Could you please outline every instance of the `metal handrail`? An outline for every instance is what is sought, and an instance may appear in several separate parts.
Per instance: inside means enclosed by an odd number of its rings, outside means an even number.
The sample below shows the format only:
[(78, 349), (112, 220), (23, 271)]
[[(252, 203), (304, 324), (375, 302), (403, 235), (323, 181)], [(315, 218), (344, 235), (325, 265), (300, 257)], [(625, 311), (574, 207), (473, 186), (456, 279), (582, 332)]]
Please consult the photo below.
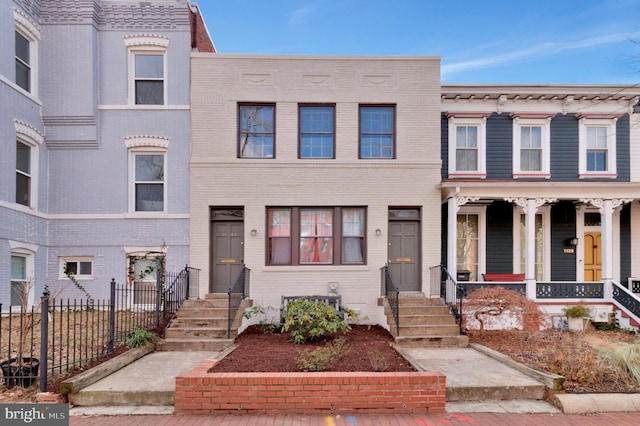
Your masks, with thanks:
[(431, 268), (431, 277), (432, 281), (435, 279), (440, 281), (440, 294), (448, 307), (450, 312), (454, 317), (459, 326), (461, 334), (464, 334), (462, 321), (463, 305), (463, 298), (465, 290), (462, 286), (458, 284), (448, 271), (443, 265), (438, 265)]
[(393, 317), (396, 324), (396, 336), (400, 337), (399, 311), (399, 296), (400, 290), (395, 284), (390, 272), (387, 264), (381, 268), (382, 293), (386, 297)]
[(637, 321), (640, 322), (640, 298), (635, 294), (620, 284), (613, 282), (613, 292), (612, 297), (616, 305), (628, 315), (632, 317)]
[(229, 288), (228, 295), (228, 321), (227, 338), (231, 339), (231, 329), (238, 310), (243, 299), (248, 296), (249, 290), (250, 269), (246, 267), (243, 267), (233, 285)]

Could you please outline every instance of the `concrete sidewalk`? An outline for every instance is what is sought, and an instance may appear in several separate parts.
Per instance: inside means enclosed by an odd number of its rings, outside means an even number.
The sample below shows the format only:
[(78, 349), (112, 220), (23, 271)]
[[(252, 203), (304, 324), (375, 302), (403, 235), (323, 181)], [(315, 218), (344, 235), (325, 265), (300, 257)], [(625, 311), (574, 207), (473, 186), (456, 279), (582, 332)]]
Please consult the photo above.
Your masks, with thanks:
[[(447, 377), (447, 402), (446, 409), (448, 413), (514, 413), (577, 414), (600, 412), (617, 412), (640, 411), (640, 395), (608, 394), (561, 394), (556, 396), (555, 403), (559, 408), (543, 400), (545, 387), (541, 382), (505, 363), (505, 359), (468, 347), (470, 348), (400, 349), (404, 356), (412, 362), (417, 369), (427, 371), (442, 371)], [(155, 415), (172, 414), (175, 377), (182, 372), (190, 370), (206, 359), (219, 359), (226, 356), (226, 352), (155, 352), (141, 358), (101, 380), (89, 386), (73, 396), (70, 402), (74, 405), (70, 410), (71, 416)]]

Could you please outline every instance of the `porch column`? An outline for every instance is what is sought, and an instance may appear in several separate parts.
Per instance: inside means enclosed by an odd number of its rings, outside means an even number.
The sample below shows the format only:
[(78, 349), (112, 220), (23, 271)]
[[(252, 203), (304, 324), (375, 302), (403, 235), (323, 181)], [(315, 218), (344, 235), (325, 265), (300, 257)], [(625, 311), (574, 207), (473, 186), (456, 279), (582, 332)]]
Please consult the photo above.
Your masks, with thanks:
[(631, 201), (630, 199), (589, 199), (584, 201), (598, 208), (601, 216), (602, 272), (602, 279), (604, 287), (604, 296), (605, 300), (611, 300), (613, 293), (613, 286), (612, 286), (614, 267), (614, 258), (613, 235), (614, 231), (613, 222), (614, 211), (622, 206), (622, 205)]
[(457, 253), (457, 213), (459, 209), (455, 196), (448, 199), (447, 205), (448, 209), (447, 224), (447, 263), (446, 267), (449, 272), (454, 278), (456, 277)]
[(526, 293), (527, 299), (536, 300), (536, 284), (535, 261), (536, 250), (535, 243), (535, 216), (539, 207), (546, 203), (557, 201), (554, 199), (532, 198), (509, 198), (505, 200), (514, 203), (523, 209), (525, 216), (525, 247), (524, 254)]

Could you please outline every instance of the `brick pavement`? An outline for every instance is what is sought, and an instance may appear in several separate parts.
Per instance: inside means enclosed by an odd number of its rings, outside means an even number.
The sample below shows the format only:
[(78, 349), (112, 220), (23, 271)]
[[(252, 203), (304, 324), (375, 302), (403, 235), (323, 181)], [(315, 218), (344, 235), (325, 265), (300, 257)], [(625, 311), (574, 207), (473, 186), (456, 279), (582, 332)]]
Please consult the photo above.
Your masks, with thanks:
[(434, 426), (445, 425), (454, 426), (458, 425), (523, 426), (541, 426), (545, 425), (562, 426), (580, 426), (603, 425), (628, 426), (640, 424), (640, 413), (635, 412), (627, 413), (607, 413), (583, 415), (549, 414), (459, 413), (450, 413), (427, 415), (395, 414), (362, 414), (334, 416), (286, 415), (235, 415), (189, 416), (177, 415), (74, 417), (70, 417), (70, 426), (108, 426), (112, 425), (125, 426), (194, 426), (205, 425), (228, 426), (395, 426)]

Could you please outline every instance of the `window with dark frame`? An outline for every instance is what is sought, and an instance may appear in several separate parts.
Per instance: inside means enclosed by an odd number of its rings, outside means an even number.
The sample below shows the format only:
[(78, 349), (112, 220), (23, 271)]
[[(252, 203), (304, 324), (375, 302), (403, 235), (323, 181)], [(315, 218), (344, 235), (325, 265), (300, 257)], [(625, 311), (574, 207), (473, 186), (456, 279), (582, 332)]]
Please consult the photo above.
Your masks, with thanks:
[(17, 140), (16, 147), (17, 145), (16, 156), (16, 203), (21, 204), (26, 206), (30, 206), (31, 198), (31, 147)]
[(134, 54), (135, 68), (134, 84), (135, 88), (135, 104), (142, 105), (164, 105), (164, 54)]
[(360, 106), (360, 141), (359, 154), (361, 159), (390, 159), (394, 158), (395, 121), (395, 106)]
[(266, 158), (271, 159), (275, 157), (275, 105), (271, 104), (239, 104), (239, 130), (238, 153), (239, 158)]
[(301, 105), (299, 108), (299, 158), (334, 158), (335, 128), (334, 124), (335, 118), (335, 107), (332, 105)]
[(274, 207), (267, 209), (268, 232), (267, 241), (267, 265), (336, 265), (365, 264), (366, 236), (366, 209), (362, 207)]

